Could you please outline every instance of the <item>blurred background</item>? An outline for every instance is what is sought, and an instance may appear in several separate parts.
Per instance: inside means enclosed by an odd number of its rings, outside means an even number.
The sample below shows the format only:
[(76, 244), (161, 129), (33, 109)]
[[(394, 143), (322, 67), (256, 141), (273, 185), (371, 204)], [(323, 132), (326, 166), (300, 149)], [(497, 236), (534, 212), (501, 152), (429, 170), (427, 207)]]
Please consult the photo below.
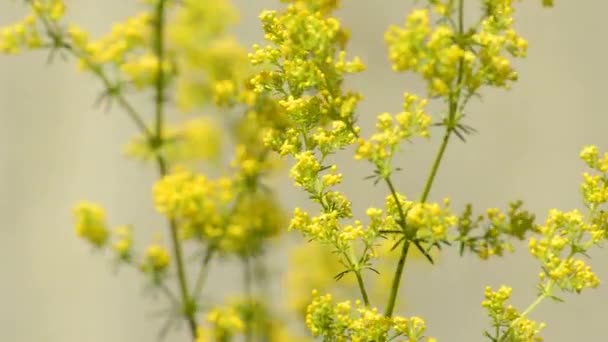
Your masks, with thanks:
[[(0, 57), (0, 341), (101, 342), (154, 341), (161, 321), (152, 316), (159, 306), (144, 294), (141, 277), (126, 269), (114, 274), (111, 264), (74, 236), (71, 209), (76, 200), (86, 199), (104, 204), (111, 224), (132, 223), (140, 230), (163, 230), (163, 221), (153, 210), (150, 188), (156, 177), (154, 169), (121, 157), (122, 146), (136, 131), (120, 110), (104, 111), (92, 105), (101, 85), (89, 75), (78, 73), (71, 62), (45, 63), (47, 53), (28, 53), (18, 57)], [(448, 149), (430, 199), (450, 197), (456, 209), (471, 201), (479, 208), (494, 207), (505, 208), (508, 201), (519, 199), (542, 220), (550, 207), (566, 210), (581, 207), (579, 185), (584, 165), (577, 157), (582, 145), (595, 144), (608, 151), (608, 116), (605, 112), (606, 69), (605, 20), (608, 2), (556, 1), (555, 9), (541, 9), (540, 0), (529, 0), (517, 5), (517, 29), (530, 42), (529, 58), (517, 62), (520, 78), (511, 91), (485, 91), (483, 100), (470, 104), (467, 123), (480, 131), (465, 144), (455, 139)], [(473, 256), (462, 258), (448, 250), (434, 268), (418, 261), (407, 265), (402, 300), (407, 303), (404, 314), (421, 316), (427, 320), (429, 334), (443, 341), (483, 341), (481, 334), (489, 322), (480, 306), (485, 285), (509, 284), (514, 287), (513, 303), (522, 309), (535, 298), (538, 267), (521, 244), (513, 255), (483, 263)], [(370, 129), (378, 112), (399, 112), (404, 90), (423, 94), (424, 87), (418, 78), (391, 72), (382, 35), (389, 24), (401, 24), (413, 2), (400, 0), (346, 1), (338, 14), (353, 33), (349, 53), (361, 56), (369, 70), (349, 80), (348, 86), (365, 95), (358, 114), (365, 131)], [(605, 333), (607, 286), (576, 296), (565, 296), (567, 303), (546, 302), (531, 316), (549, 324), (543, 335), (549, 341), (602, 340)], [(137, 1), (113, 0), (69, 0), (69, 18), (97, 35), (106, 32), (112, 23), (138, 12)], [(431, 141), (408, 146), (395, 164), (405, 169), (395, 180), (398, 189), (412, 198), (419, 194), (441, 135), (438, 130)], [(387, 191), (360, 180), (372, 171), (346, 153), (337, 157), (342, 169), (347, 170), (345, 184), (356, 212), (363, 212), (368, 205), (382, 202)], [(277, 8), (277, 0), (240, 0), (234, 2), (242, 13), (235, 33), (246, 46), (263, 41), (257, 15), (262, 9)], [(215, 264), (208, 289), (213, 293), (238, 292), (232, 265)], [(275, 181), (288, 213), (307, 198), (287, 180)], [(10, 24), (26, 12), (19, 2), (0, 2), (0, 25)], [(607, 250), (593, 252), (592, 264), (600, 279), (608, 279)], [(273, 269), (280, 274), (287, 268), (285, 248), (270, 253)], [(171, 335), (166, 341), (185, 341), (186, 330)], [(145, 99), (137, 104), (145, 110)], [(273, 293), (282, 292), (279, 283)]]

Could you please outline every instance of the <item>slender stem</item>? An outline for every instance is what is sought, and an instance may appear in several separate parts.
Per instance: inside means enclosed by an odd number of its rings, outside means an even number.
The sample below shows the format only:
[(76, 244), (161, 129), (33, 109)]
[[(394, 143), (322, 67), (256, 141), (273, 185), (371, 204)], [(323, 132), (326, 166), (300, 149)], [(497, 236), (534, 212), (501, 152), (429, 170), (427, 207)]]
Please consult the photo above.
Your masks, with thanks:
[(369, 298), (367, 293), (365, 285), (360, 271), (356, 271), (355, 273), (360, 291), (364, 302), (365, 306), (369, 306), (370, 304)]
[(464, 0), (458, 0), (458, 31), (461, 36), (464, 31)]
[(390, 293), (387, 308), (386, 306), (385, 315), (387, 317), (391, 317), (394, 311), (396, 300), (400, 285), (400, 282), (405, 264), (409, 248), (410, 242), (408, 241), (404, 241), (402, 250), (400, 255), (395, 273), (393, 279)]
[(164, 44), (165, 8), (166, 0), (158, 0), (156, 8), (155, 42), (154, 48), (157, 60), (157, 64), (155, 90), (156, 102), (155, 119), (155, 133), (159, 143), (160, 143), (163, 135), (162, 133), (164, 117), (163, 113), (164, 107), (164, 102), (165, 80), (163, 69), (165, 51)]
[(205, 281), (209, 270), (209, 264), (212, 258), (214, 251), (213, 247), (208, 247), (207, 252), (206, 250), (205, 256), (202, 262), (201, 268), (198, 275), (193, 291), (193, 296), (198, 299), (199, 298)]
[[(163, 136), (162, 131), (164, 116), (164, 98), (165, 82), (163, 70), (164, 50), (165, 0), (158, 0), (155, 13), (155, 54), (158, 61), (157, 70), (157, 75), (155, 85), (155, 137), (154, 141), (157, 147), (161, 146), (163, 142)], [(177, 225), (176, 220), (170, 219), (169, 224), (173, 250), (183, 308), (183, 313), (188, 325), (193, 339), (196, 339), (196, 305), (189, 291), (186, 276), (181, 243), (178, 236)], [(157, 160), (160, 176), (162, 177), (166, 175), (168, 170), (167, 162), (161, 154), (157, 154)]]
[(183, 253), (182, 248), (177, 231), (177, 223), (173, 220), (169, 220), (170, 229), (173, 251), (177, 272), (178, 280), (182, 302), (183, 308), (183, 312), (193, 338), (193, 340), (196, 336), (196, 320), (195, 318), (196, 308), (188, 289), (185, 272), (185, 268), (183, 260)]
[(405, 214), (401, 205), (400, 204), (399, 198), (395, 188), (389, 175), (385, 177), (385, 181), (389, 189), (397, 207), (400, 220), (401, 220), (400, 227), (401, 225), (402, 230), (405, 230), (406, 224), (406, 219)]
[(442, 159), (444, 155), (447, 146), (453, 129), (448, 128), (445, 133), (441, 144), (431, 169), (430, 174), (425, 185), (423, 192), (421, 196), (420, 202), (424, 203), (428, 198), (429, 194), (434, 182), (437, 173)]
[(245, 322), (245, 341), (249, 342), (253, 341), (253, 328), (252, 321), (253, 317), (252, 312), (253, 305), (252, 272), (250, 258), (247, 254), (243, 259), (243, 285), (246, 298), (248, 306), (247, 315)]

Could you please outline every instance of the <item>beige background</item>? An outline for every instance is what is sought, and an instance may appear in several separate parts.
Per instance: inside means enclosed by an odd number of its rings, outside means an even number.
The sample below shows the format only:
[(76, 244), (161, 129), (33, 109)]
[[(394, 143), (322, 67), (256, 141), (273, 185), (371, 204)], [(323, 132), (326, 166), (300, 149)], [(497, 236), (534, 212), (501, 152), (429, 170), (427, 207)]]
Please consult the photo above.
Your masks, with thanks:
[[(135, 132), (121, 111), (105, 113), (91, 106), (100, 86), (92, 77), (75, 72), (72, 64), (59, 62), (47, 67), (44, 53), (33, 53), (18, 58), (0, 57), (0, 341), (103, 342), (153, 341), (161, 321), (144, 314), (159, 309), (150, 298), (142, 296), (142, 280), (125, 270), (114, 277), (108, 260), (92, 254), (89, 248), (73, 236), (70, 208), (75, 201), (85, 198), (105, 204), (112, 224), (130, 222), (144, 230), (163, 229), (158, 216), (152, 210), (149, 187), (155, 176), (150, 169), (120, 157), (121, 144)], [(517, 26), (530, 43), (529, 59), (518, 62), (521, 78), (512, 91), (486, 91), (483, 103), (475, 102), (469, 107), (470, 124), (480, 131), (466, 145), (456, 141), (450, 146), (431, 198), (452, 197), (456, 208), (470, 201), (481, 207), (504, 206), (508, 200), (522, 199), (543, 218), (549, 208), (571, 209), (580, 206), (578, 185), (583, 167), (577, 156), (582, 145), (593, 143), (608, 151), (606, 103), (606, 29), (604, 24), (608, 1), (557, 1), (557, 8), (543, 11), (538, 0), (518, 5)], [(532, 301), (538, 267), (521, 247), (518, 254), (487, 263), (449, 253), (435, 269), (415, 263), (406, 270), (407, 314), (426, 317), (430, 334), (442, 341), (482, 341), (481, 333), (488, 323), (479, 305), (485, 285), (511, 284), (515, 288), (514, 303), (521, 307)], [(402, 91), (423, 91), (420, 81), (413, 77), (393, 74), (387, 63), (382, 34), (389, 23), (401, 23), (411, 1), (346, 1), (340, 15), (352, 30), (351, 53), (360, 55), (369, 67), (367, 72), (351, 80), (349, 85), (365, 95), (359, 114), (367, 130), (378, 111), (399, 111)], [(547, 341), (604, 340), (605, 329), (607, 286), (559, 304), (547, 302), (532, 316), (545, 320), (549, 325), (544, 334)], [(135, 1), (115, 0), (71, 0), (71, 18), (97, 33), (105, 32), (110, 23), (135, 12)], [(413, 197), (417, 196), (437, 145), (438, 131), (431, 143), (420, 142), (408, 148), (398, 163), (406, 170), (395, 182), (401, 191)], [(339, 156), (343, 170), (348, 168), (347, 186), (357, 211), (382, 200), (387, 190), (359, 181), (371, 171), (346, 155)], [(276, 6), (274, 1), (240, 0), (241, 24), (236, 31), (245, 43), (261, 42), (257, 14), (261, 9)], [(239, 290), (230, 267), (220, 264), (212, 275), (213, 289)], [(23, 14), (22, 7), (4, 0), (0, 6), (0, 24), (8, 24)], [(304, 197), (285, 182), (282, 196), (288, 209), (303, 202)], [(592, 263), (600, 278), (608, 279), (607, 251), (598, 251)], [(285, 269), (283, 251), (274, 253), (275, 267)], [(167, 341), (185, 341), (178, 332)]]

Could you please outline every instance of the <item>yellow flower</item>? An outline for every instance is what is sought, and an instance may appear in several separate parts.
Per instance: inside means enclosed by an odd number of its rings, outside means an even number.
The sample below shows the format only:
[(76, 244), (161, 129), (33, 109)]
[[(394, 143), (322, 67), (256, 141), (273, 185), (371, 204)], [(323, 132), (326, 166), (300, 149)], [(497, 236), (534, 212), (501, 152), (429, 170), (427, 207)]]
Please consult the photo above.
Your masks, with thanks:
[(76, 234), (88, 241), (96, 247), (100, 247), (104, 246), (108, 238), (109, 233), (107, 227), (104, 209), (98, 205), (90, 202), (82, 201), (75, 206), (73, 210), (76, 222), (75, 227)]
[(151, 270), (155, 272), (163, 272), (169, 266), (170, 260), (170, 255), (167, 249), (161, 245), (157, 243), (152, 243), (146, 250), (146, 257), (145, 266), (151, 267)]

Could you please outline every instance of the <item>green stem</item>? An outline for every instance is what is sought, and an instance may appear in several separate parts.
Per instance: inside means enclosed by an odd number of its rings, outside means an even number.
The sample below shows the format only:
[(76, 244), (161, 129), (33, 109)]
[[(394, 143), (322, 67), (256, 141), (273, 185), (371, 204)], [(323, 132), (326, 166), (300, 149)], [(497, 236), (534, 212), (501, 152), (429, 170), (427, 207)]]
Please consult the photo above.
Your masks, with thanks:
[(247, 302), (248, 307), (246, 313), (247, 311), (247, 316), (245, 322), (245, 341), (249, 342), (253, 341), (253, 329), (252, 321), (253, 317), (252, 313), (253, 303), (252, 277), (252, 273), (249, 255), (246, 255), (243, 259), (243, 283), (245, 295)]
[(430, 174), (425, 185), (423, 192), (421, 196), (420, 202), (423, 203), (427, 201), (430, 191), (432, 187), (441, 162), (447, 147), (452, 131), (452, 129), (448, 127), (444, 135), (443, 139), (431, 169)]
[[(163, 140), (162, 130), (164, 117), (164, 98), (165, 82), (163, 68), (163, 63), (165, 51), (164, 45), (165, 8), (166, 0), (158, 0), (155, 13), (155, 54), (158, 61), (157, 70), (157, 75), (155, 85), (155, 139), (153, 140), (157, 147), (162, 146)], [(196, 339), (196, 305), (189, 291), (185, 271), (182, 248), (177, 229), (177, 222), (170, 218), (169, 223), (173, 250), (183, 308), (183, 313), (188, 325), (193, 339)], [(160, 153), (156, 155), (160, 176), (164, 177), (167, 173), (168, 166), (166, 161)]]
[(177, 272), (178, 280), (183, 308), (183, 313), (188, 324), (193, 339), (196, 339), (196, 321), (195, 316), (196, 310), (196, 306), (189, 292), (185, 272), (185, 268), (183, 260), (183, 253), (182, 248), (177, 231), (177, 223), (173, 220), (169, 220), (170, 229), (173, 251)]
[(365, 286), (362, 276), (360, 271), (356, 271), (353, 273), (355, 273), (360, 291), (365, 305), (368, 308), (370, 304), (368, 295)]
[(365, 305), (365, 306), (369, 306), (370, 304), (369, 298), (362, 275), (360, 267), (356, 257), (352, 246), (351, 245), (348, 251), (342, 251), (342, 254), (349, 266), (349, 269), (355, 274), (360, 292)]
[(214, 251), (213, 247), (208, 247), (202, 262), (201, 268), (197, 277), (194, 288), (192, 293), (198, 301), (209, 270), (209, 264), (212, 258)]
[(385, 176), (385, 181), (389, 189), (397, 207), (400, 220), (401, 220), (400, 227), (401, 225), (402, 230), (405, 230), (406, 226), (406, 219), (405, 214), (401, 205), (400, 204), (399, 198), (395, 188), (390, 177), (391, 176)]
[(155, 44), (154, 48), (157, 61), (157, 71), (155, 86), (156, 105), (155, 116), (155, 133), (159, 143), (161, 144), (164, 115), (163, 116), (164, 102), (165, 79), (164, 75), (163, 66), (165, 51), (164, 44), (165, 8), (166, 0), (158, 0), (156, 8), (156, 22), (154, 36), (155, 34)]
[(402, 250), (400, 255), (395, 273), (393, 279), (387, 307), (386, 306), (385, 315), (387, 317), (391, 317), (394, 311), (394, 309), (402, 275), (409, 248), (410, 242), (408, 241), (404, 241)]

